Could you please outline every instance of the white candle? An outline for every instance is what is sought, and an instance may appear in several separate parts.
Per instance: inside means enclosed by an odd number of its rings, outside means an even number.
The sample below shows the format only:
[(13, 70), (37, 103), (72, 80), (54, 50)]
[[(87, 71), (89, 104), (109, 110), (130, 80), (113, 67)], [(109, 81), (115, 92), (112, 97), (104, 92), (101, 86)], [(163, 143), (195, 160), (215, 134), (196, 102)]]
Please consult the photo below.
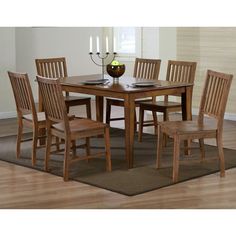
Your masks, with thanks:
[(92, 53), (92, 36), (90, 36), (90, 53)]
[(108, 37), (106, 37), (106, 52), (108, 53), (109, 52), (108, 41)]
[(113, 43), (113, 52), (116, 52), (116, 38), (114, 36)]
[(97, 37), (97, 53), (99, 53), (99, 37)]

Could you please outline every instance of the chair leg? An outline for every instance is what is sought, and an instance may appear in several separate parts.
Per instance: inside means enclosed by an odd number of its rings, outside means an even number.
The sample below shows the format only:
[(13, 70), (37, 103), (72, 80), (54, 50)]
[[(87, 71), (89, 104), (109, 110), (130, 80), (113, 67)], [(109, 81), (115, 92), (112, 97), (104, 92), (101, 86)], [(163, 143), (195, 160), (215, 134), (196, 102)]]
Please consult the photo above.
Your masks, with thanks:
[(221, 135), (217, 135), (216, 141), (217, 140), (218, 151), (220, 162), (220, 176), (223, 177), (225, 176), (225, 164), (224, 155), (223, 148), (222, 137)]
[(154, 124), (154, 131), (156, 136), (158, 132), (157, 131), (157, 127), (158, 123), (156, 122), (158, 122), (157, 117), (157, 115), (155, 111), (152, 111), (153, 118)]
[(169, 121), (169, 114), (167, 110), (165, 109), (163, 113), (163, 121)]
[(163, 139), (163, 134), (161, 130), (161, 126), (159, 124), (157, 127), (157, 154), (156, 167), (157, 169), (161, 167), (161, 163), (162, 149), (163, 143), (162, 145)]
[(57, 136), (56, 138), (56, 151), (59, 151), (60, 149), (60, 140)]
[(110, 102), (107, 101), (106, 106), (106, 122), (109, 126), (110, 124), (111, 110), (111, 106)]
[(34, 127), (33, 134), (32, 149), (32, 166), (35, 166), (36, 162), (36, 152), (37, 148), (38, 136), (38, 128), (36, 127)]
[(73, 156), (76, 156), (76, 141), (74, 140), (70, 143), (72, 143), (72, 152)]
[[(46, 134), (46, 129), (44, 128), (40, 128), (38, 132), (38, 135), (41, 136), (45, 136)], [(39, 141), (39, 145), (41, 146), (46, 144), (46, 138), (40, 138)]]
[(71, 143), (70, 139), (66, 138), (65, 143), (64, 161), (63, 172), (63, 177), (64, 181), (68, 181), (69, 177), (69, 168), (70, 152), (70, 147)]
[(110, 140), (109, 127), (106, 127), (105, 130), (105, 136), (104, 134), (105, 138), (104, 136), (105, 140), (105, 144), (106, 158), (106, 169), (109, 173), (110, 172), (112, 168), (111, 167), (111, 159), (110, 144)]
[(139, 125), (138, 140), (140, 142), (142, 142), (143, 126), (144, 118), (144, 108), (143, 110), (142, 106), (140, 106), (139, 111)]
[[(47, 131), (47, 137), (46, 146), (45, 161), (45, 168), (44, 166), (45, 171), (49, 171), (48, 170), (50, 155), (52, 140), (51, 130), (48, 128)], [(58, 136), (57, 138), (56, 136), (56, 140), (59, 140)]]
[(178, 181), (179, 169), (179, 163), (180, 147), (180, 139), (178, 135), (175, 135), (174, 138), (174, 145), (173, 162), (173, 174), (172, 176), (173, 182), (177, 182)]
[(86, 108), (87, 118), (90, 119), (92, 118), (91, 113), (91, 104), (89, 100), (86, 104)]
[[(90, 139), (88, 136), (86, 139), (86, 155), (89, 156), (90, 156)], [(89, 162), (89, 159), (87, 159), (87, 162)]]
[(17, 138), (16, 153), (16, 158), (19, 159), (20, 155), (20, 150), (21, 142), (23, 127), (23, 123), (22, 118), (19, 118), (18, 121), (18, 129)]
[(70, 106), (66, 104), (67, 113), (69, 113)]
[[(169, 121), (169, 114), (167, 110), (164, 110), (163, 117), (163, 121)], [(168, 140), (168, 135), (165, 134), (164, 136), (164, 140), (163, 144), (166, 148)]]
[(201, 153), (201, 160), (202, 162), (205, 158), (205, 152), (204, 143), (204, 139), (199, 139), (199, 145)]
[(134, 134), (137, 130), (137, 119), (136, 108), (134, 108)]

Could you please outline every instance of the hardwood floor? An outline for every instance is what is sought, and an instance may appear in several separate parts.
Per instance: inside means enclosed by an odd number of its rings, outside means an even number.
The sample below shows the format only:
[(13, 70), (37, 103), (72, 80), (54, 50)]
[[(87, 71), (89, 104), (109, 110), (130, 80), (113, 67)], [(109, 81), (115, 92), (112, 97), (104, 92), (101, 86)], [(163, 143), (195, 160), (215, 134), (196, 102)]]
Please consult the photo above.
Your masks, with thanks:
[[(66, 182), (60, 177), (0, 161), (0, 208), (94, 208), (127, 208), (125, 209), (136, 208), (156, 209), (165, 208), (236, 208), (236, 169), (226, 170), (226, 178), (220, 178), (219, 173), (206, 176), (139, 195), (131, 197), (126, 196), (102, 189), (77, 182), (72, 181)], [(236, 141), (235, 137), (236, 131), (236, 122), (230, 121), (225, 121), (224, 132), (224, 147), (236, 149)], [(8, 120), (0, 120), (0, 136), (2, 136), (16, 133), (16, 119), (10, 119)], [(123, 121), (112, 122), (112, 126), (119, 127), (123, 127)], [(122, 113), (122, 108), (112, 109), (114, 115)], [(77, 110), (74, 108), (73, 113), (84, 113), (85, 109), (81, 108)], [(149, 132), (153, 132), (152, 128), (148, 127), (144, 131)], [(92, 104), (92, 109), (94, 112), (94, 104)]]

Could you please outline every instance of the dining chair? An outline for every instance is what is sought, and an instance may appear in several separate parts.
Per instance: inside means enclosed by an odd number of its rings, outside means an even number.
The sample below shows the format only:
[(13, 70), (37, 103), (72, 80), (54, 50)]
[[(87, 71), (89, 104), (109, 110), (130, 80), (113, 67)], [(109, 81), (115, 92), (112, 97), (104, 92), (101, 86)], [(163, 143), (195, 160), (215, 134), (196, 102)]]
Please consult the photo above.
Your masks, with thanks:
[[(64, 156), (63, 177), (66, 182), (69, 178), (69, 169), (70, 165), (77, 161), (84, 160), (88, 160), (94, 158), (101, 157), (105, 155), (106, 159), (106, 170), (111, 172), (110, 136), (109, 138), (109, 125), (89, 119), (76, 119), (74, 116), (74, 119), (69, 119), (65, 102), (63, 95), (62, 89), (58, 79), (52, 78), (47, 78), (39, 76), (36, 76), (39, 86), (40, 92), (42, 95), (42, 99), (43, 105), (45, 109), (46, 118), (47, 136), (46, 148), (45, 163), (45, 170), (48, 171), (48, 167), (49, 165), (51, 141), (53, 136), (57, 137), (60, 139), (64, 140), (65, 146)], [(92, 154), (90, 152), (90, 137), (95, 137), (99, 135), (103, 135), (105, 143), (105, 152), (99, 152)], [(80, 156), (76, 154), (76, 139), (85, 139), (85, 144), (81, 145), (86, 148), (86, 155)], [(72, 149), (72, 155), (69, 154)]]
[[(31, 153), (32, 165), (34, 166), (36, 162), (36, 149), (40, 147), (37, 144), (39, 139), (45, 139), (45, 136), (39, 136), (39, 129), (46, 128), (46, 120), (44, 112), (36, 112), (32, 91), (27, 73), (16, 73), (8, 71), (8, 73), (13, 91), (16, 106), (18, 121), (17, 143), (16, 148), (16, 155), (17, 159), (20, 158), (21, 143), (26, 141), (33, 140), (32, 145), (32, 155)], [(22, 138), (23, 128), (24, 126), (29, 127), (33, 129), (33, 139), (27, 139), (23, 140)]]
[[(38, 75), (41, 76), (49, 78), (55, 78), (68, 77), (67, 70), (66, 61), (65, 57), (61, 57), (59, 58), (53, 58), (39, 59), (35, 59), (36, 66)], [(69, 92), (65, 92), (65, 97), (64, 97), (66, 105), (67, 111), (68, 114), (69, 112), (69, 108), (72, 106), (84, 105), (86, 106), (87, 118), (91, 119), (91, 99), (90, 97), (86, 97), (70, 96)], [(41, 106), (40, 111), (43, 110)], [(39, 104), (43, 104), (40, 101)], [(38, 97), (41, 99), (41, 96)]]
[[(143, 79), (154, 80), (158, 80), (159, 72), (160, 70), (161, 60), (157, 59), (150, 59), (136, 58), (134, 68), (133, 77)], [(115, 118), (111, 118), (111, 106), (117, 106), (124, 107), (124, 102), (123, 100), (108, 98), (106, 100), (106, 123), (110, 125), (110, 121), (124, 120), (124, 117)], [(150, 100), (154, 100), (156, 98), (154, 97), (151, 99), (140, 99), (136, 100), (135, 105), (137, 107), (139, 107), (139, 103), (142, 101)], [(157, 121), (156, 113), (153, 113), (153, 120), (156, 125)], [(136, 111), (135, 113), (135, 121), (134, 123), (135, 127), (135, 131), (137, 122), (136, 119)]]
[[(197, 121), (166, 121), (158, 123), (157, 167), (157, 168), (161, 168), (161, 157), (163, 145), (162, 142), (163, 138), (163, 134), (166, 134), (174, 139), (173, 162), (173, 172), (172, 176), (173, 182), (178, 182), (179, 168), (180, 144), (182, 140), (194, 139), (198, 139), (201, 152), (201, 161), (204, 161), (205, 157), (204, 142), (204, 138), (216, 138), (217, 145), (220, 164), (220, 175), (221, 177), (225, 176), (225, 168), (223, 146), (222, 139), (223, 123), (225, 110), (229, 92), (233, 76), (230, 74), (226, 74), (208, 70), (202, 96), (200, 105), (199, 114)], [(209, 122), (206, 121), (205, 117), (210, 117), (212, 120)]]
[[(168, 122), (169, 118), (169, 113), (174, 112), (178, 112), (182, 110), (182, 104), (179, 102), (169, 101), (169, 97), (170, 96), (166, 95), (164, 97), (164, 101), (144, 101), (140, 103), (139, 118), (139, 126), (138, 139), (140, 143), (142, 141), (143, 127), (146, 126), (154, 126), (156, 131), (157, 123), (153, 123), (152, 121), (146, 121), (146, 125), (144, 122), (144, 112), (147, 111), (151, 111), (155, 113), (158, 112), (163, 113), (163, 120)], [(166, 81), (194, 83), (196, 67), (197, 63), (196, 62), (178, 61), (169, 60), (167, 68)], [(176, 97), (180, 97), (182, 95), (178, 94), (177, 93)], [(166, 138), (168, 137), (165, 137), (165, 143), (164, 143), (166, 146)]]

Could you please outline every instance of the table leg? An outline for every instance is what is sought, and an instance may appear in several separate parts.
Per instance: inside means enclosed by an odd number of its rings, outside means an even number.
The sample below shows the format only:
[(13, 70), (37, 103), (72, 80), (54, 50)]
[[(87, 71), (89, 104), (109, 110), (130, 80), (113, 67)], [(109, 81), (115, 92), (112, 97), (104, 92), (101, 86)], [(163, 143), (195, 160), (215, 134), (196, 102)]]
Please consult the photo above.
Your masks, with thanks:
[[(192, 120), (192, 87), (186, 87), (186, 89), (185, 93), (182, 93), (182, 119), (185, 120)], [(189, 148), (191, 144), (191, 140), (187, 140), (185, 141), (184, 142), (185, 151), (185, 155), (190, 155), (190, 150)]]
[(103, 122), (104, 105), (104, 98), (101, 96), (96, 96), (96, 120), (102, 122)]
[(187, 87), (186, 90), (186, 120), (192, 120), (192, 87)]
[(135, 102), (134, 98), (131, 97), (131, 95), (127, 95), (124, 101), (125, 111), (125, 146), (126, 154), (125, 152), (128, 168), (132, 168), (133, 166), (133, 155), (134, 137), (134, 118), (135, 106)]

